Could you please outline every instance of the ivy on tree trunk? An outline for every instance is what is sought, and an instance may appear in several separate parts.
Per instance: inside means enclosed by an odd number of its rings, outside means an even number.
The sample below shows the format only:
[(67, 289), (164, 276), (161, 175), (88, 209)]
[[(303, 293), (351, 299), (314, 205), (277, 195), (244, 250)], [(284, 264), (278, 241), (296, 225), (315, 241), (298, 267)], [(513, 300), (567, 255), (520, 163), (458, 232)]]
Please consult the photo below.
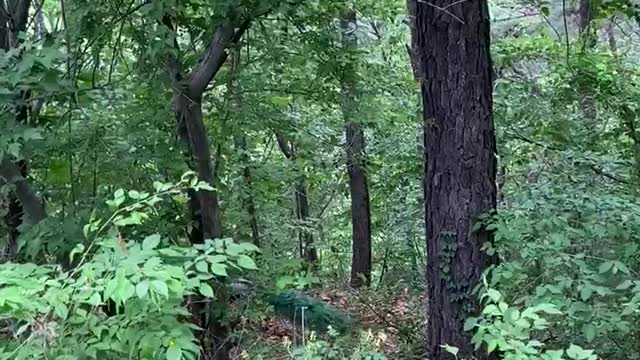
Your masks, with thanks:
[(425, 168), (424, 179), (427, 253), (428, 297), (429, 301), (428, 320), (428, 358), (432, 360), (451, 358), (441, 346), (446, 344), (460, 348), (459, 358), (488, 359), (485, 353), (473, 351), (469, 333), (463, 331), (464, 320), (478, 311), (477, 297), (472, 292), (481, 279), (481, 275), (490, 263), (490, 258), (481, 250), (483, 243), (492, 241), (492, 234), (484, 229), (472, 230), (480, 215), (494, 213), (496, 206), (496, 147), (492, 111), (492, 66), (490, 55), (489, 11), (486, 0), (457, 2), (452, 5), (450, 1), (438, 0), (428, 3), (418, 1), (415, 7), (416, 45), (421, 67), (417, 73), (425, 77), (421, 83), (424, 110), (425, 146)]

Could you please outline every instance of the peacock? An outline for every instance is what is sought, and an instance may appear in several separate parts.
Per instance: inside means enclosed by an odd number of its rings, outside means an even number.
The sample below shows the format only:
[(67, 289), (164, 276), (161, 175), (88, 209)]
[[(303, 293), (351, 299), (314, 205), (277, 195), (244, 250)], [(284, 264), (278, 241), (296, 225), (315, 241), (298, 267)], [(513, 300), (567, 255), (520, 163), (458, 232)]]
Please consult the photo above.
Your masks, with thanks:
[(329, 327), (341, 333), (346, 333), (350, 329), (352, 322), (344, 313), (332, 306), (296, 290), (289, 290), (281, 293), (272, 298), (270, 302), (274, 309), (275, 313), (286, 318), (298, 327), (302, 327), (303, 321), (306, 328), (319, 332), (326, 332)]

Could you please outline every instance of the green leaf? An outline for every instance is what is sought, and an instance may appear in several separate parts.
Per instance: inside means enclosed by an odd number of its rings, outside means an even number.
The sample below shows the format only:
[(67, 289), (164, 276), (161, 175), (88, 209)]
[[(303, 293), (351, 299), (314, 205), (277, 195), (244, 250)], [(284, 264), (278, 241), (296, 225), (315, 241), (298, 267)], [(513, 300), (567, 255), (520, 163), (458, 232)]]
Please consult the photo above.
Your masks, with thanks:
[(604, 262), (599, 266), (598, 270), (600, 274), (603, 274), (607, 272), (613, 268), (614, 263), (610, 261), (606, 261), (608, 262)]
[(99, 293), (95, 292), (87, 301), (87, 303), (91, 305), (96, 306), (100, 305), (102, 303), (102, 299)]
[(85, 248), (84, 244), (80, 243), (78, 243), (69, 254), (70, 263), (73, 263), (74, 257), (77, 254), (84, 252)]
[(149, 288), (149, 282), (145, 280), (141, 282), (136, 285), (136, 293), (137, 297), (141, 299), (145, 297), (147, 295)]
[(166, 359), (169, 360), (181, 360), (182, 358), (182, 349), (174, 345), (168, 348), (166, 354)]
[(246, 255), (240, 255), (237, 260), (237, 265), (245, 269), (252, 270), (256, 270), (258, 269), (256, 264), (253, 259)]
[(616, 287), (616, 290), (626, 290), (630, 288), (633, 284), (633, 282), (629, 280), (625, 280), (625, 281)]
[(543, 15), (548, 17), (550, 13), (550, 10), (548, 6), (542, 6), (540, 9), (540, 11)]
[(260, 252), (260, 248), (253, 244), (254, 243), (246, 242), (241, 242), (237, 244), (247, 252)]
[(474, 329), (477, 324), (478, 320), (474, 317), (471, 317), (467, 319), (464, 324), (464, 331), (469, 331), (473, 329)]
[(490, 297), (493, 302), (499, 302), (502, 298), (502, 296), (499, 291), (498, 291), (494, 289), (488, 289), (486, 294)]
[(206, 258), (209, 263), (223, 263), (227, 260), (227, 256), (225, 255), (218, 254), (214, 255), (211, 255)]
[(271, 101), (274, 105), (282, 107), (286, 106), (290, 104), (292, 100), (291, 97), (273, 96), (271, 99)]
[(582, 330), (583, 335), (584, 335), (588, 342), (590, 342), (594, 339), (596, 334), (596, 330), (595, 326), (589, 323), (583, 325)]
[(487, 343), (487, 351), (489, 354), (493, 352), (496, 348), (498, 344), (498, 339), (496, 338), (491, 338)]
[(150, 284), (152, 289), (157, 293), (164, 296), (168, 298), (168, 288), (166, 283), (162, 281), (158, 280), (152, 280)]
[(195, 265), (196, 270), (202, 273), (206, 273), (208, 270), (208, 266), (207, 262), (203, 261), (198, 261)]
[(162, 237), (158, 234), (154, 234), (147, 237), (143, 240), (142, 248), (146, 251), (155, 249), (160, 243)]
[(448, 345), (441, 345), (441, 347), (445, 349), (445, 351), (451, 354), (455, 357), (457, 357), (457, 355), (459, 351), (460, 350), (456, 347)]
[(118, 297), (122, 303), (126, 302), (129, 299), (134, 295), (136, 290), (135, 287), (129, 280), (123, 279), (119, 284), (116, 293)]
[(545, 357), (546, 360), (563, 360), (564, 350), (549, 350), (544, 353)]
[(567, 355), (569, 358), (579, 360), (588, 359), (592, 356), (593, 352), (593, 350), (585, 350), (579, 346), (573, 344), (572, 343), (567, 351)]
[(200, 283), (199, 288), (201, 294), (207, 297), (212, 298), (214, 297), (214, 293), (212, 288), (209, 284), (205, 283)]
[(226, 265), (219, 263), (212, 263), (211, 266), (211, 272), (216, 275), (220, 276), (227, 277), (228, 275), (226, 271)]
[(581, 300), (586, 301), (590, 299), (592, 294), (593, 294), (593, 288), (588, 284), (584, 284), (580, 291)]
[(559, 310), (558, 310), (556, 306), (550, 303), (543, 303), (535, 306), (536, 310), (537, 311), (541, 311), (550, 314), (561, 314), (563, 313)]
[(483, 311), (483, 314), (487, 315), (501, 315), (501, 313), (497, 306), (493, 304), (486, 306)]

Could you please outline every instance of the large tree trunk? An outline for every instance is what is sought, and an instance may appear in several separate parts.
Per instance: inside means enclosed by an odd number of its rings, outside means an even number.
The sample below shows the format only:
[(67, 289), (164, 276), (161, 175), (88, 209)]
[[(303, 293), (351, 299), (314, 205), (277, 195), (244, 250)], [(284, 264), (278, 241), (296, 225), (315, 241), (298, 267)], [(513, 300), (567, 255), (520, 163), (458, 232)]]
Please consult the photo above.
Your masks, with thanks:
[(452, 3), (448, 0), (435, 0), (431, 2), (418, 2), (416, 7), (417, 47), (423, 61), (421, 72), (425, 77), (421, 85), (423, 97), (425, 132), (425, 206), (428, 261), (427, 265), (429, 310), (428, 319), (428, 359), (435, 360), (451, 358), (440, 345), (447, 344), (460, 348), (459, 357), (485, 359), (489, 357), (479, 352), (474, 353), (469, 334), (463, 331), (463, 324), (466, 318), (478, 312), (478, 302), (472, 291), (479, 282), (483, 271), (490, 263), (490, 259), (481, 249), (484, 242), (492, 241), (492, 234), (485, 229), (471, 231), (479, 216), (494, 212), (496, 207), (496, 150), (492, 111), (492, 66), (490, 56), (489, 12), (486, 0), (481, 0)]
[(371, 282), (371, 268), (372, 264), (370, 211), (368, 181), (365, 166), (365, 141), (362, 128), (355, 118), (358, 112), (357, 107), (356, 89), (357, 79), (357, 65), (351, 55), (357, 48), (357, 22), (355, 10), (347, 10), (341, 20), (342, 42), (348, 59), (342, 69), (341, 75), (342, 95), (343, 100), (342, 109), (345, 122), (347, 162), (351, 200), (352, 234), (352, 251), (351, 286), (357, 288), (363, 286), (369, 286)]

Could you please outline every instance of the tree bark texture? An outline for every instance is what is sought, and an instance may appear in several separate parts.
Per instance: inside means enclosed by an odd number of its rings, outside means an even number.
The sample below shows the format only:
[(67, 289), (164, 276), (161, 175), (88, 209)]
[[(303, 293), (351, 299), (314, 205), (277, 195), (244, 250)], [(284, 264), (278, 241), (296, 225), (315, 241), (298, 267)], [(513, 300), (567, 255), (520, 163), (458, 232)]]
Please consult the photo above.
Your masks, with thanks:
[[(191, 169), (196, 171), (201, 181), (215, 187), (214, 177), (207, 131), (203, 121), (201, 103), (202, 95), (177, 93), (174, 97), (174, 102), (177, 124), (182, 141), (187, 146)], [(216, 191), (201, 190), (190, 194), (197, 199), (191, 199), (192, 215), (195, 221), (194, 226), (199, 228), (194, 232), (202, 238), (195, 238), (192, 233), (191, 242), (201, 243), (206, 239), (222, 238), (222, 226), (218, 200)]]
[(474, 353), (470, 340), (471, 334), (463, 332), (464, 320), (478, 311), (478, 300), (472, 292), (491, 260), (481, 249), (484, 242), (492, 241), (492, 234), (485, 229), (471, 231), (479, 216), (494, 212), (496, 207), (496, 150), (492, 111), (492, 66), (490, 56), (489, 12), (486, 0), (455, 2), (451, 0), (436, 0), (429, 2), (418, 2), (416, 8), (417, 46), (422, 58), (422, 72), (425, 77), (421, 85), (423, 95), (425, 136), (425, 175), (424, 179), (427, 253), (428, 297), (429, 301), (428, 324), (428, 359), (435, 360), (452, 358), (440, 345), (448, 344), (460, 348), (459, 358), (487, 359), (491, 357), (479, 352)]
[(357, 49), (357, 20), (355, 11), (347, 10), (341, 20), (342, 44), (347, 57), (341, 73), (342, 97), (342, 110), (345, 121), (347, 166), (349, 178), (349, 185), (351, 200), (352, 236), (351, 286), (355, 288), (366, 286), (370, 286), (372, 261), (371, 240), (370, 206), (368, 184), (365, 159), (365, 140), (361, 124), (356, 120), (358, 103), (356, 85), (357, 87), (357, 68), (356, 61), (352, 55)]

